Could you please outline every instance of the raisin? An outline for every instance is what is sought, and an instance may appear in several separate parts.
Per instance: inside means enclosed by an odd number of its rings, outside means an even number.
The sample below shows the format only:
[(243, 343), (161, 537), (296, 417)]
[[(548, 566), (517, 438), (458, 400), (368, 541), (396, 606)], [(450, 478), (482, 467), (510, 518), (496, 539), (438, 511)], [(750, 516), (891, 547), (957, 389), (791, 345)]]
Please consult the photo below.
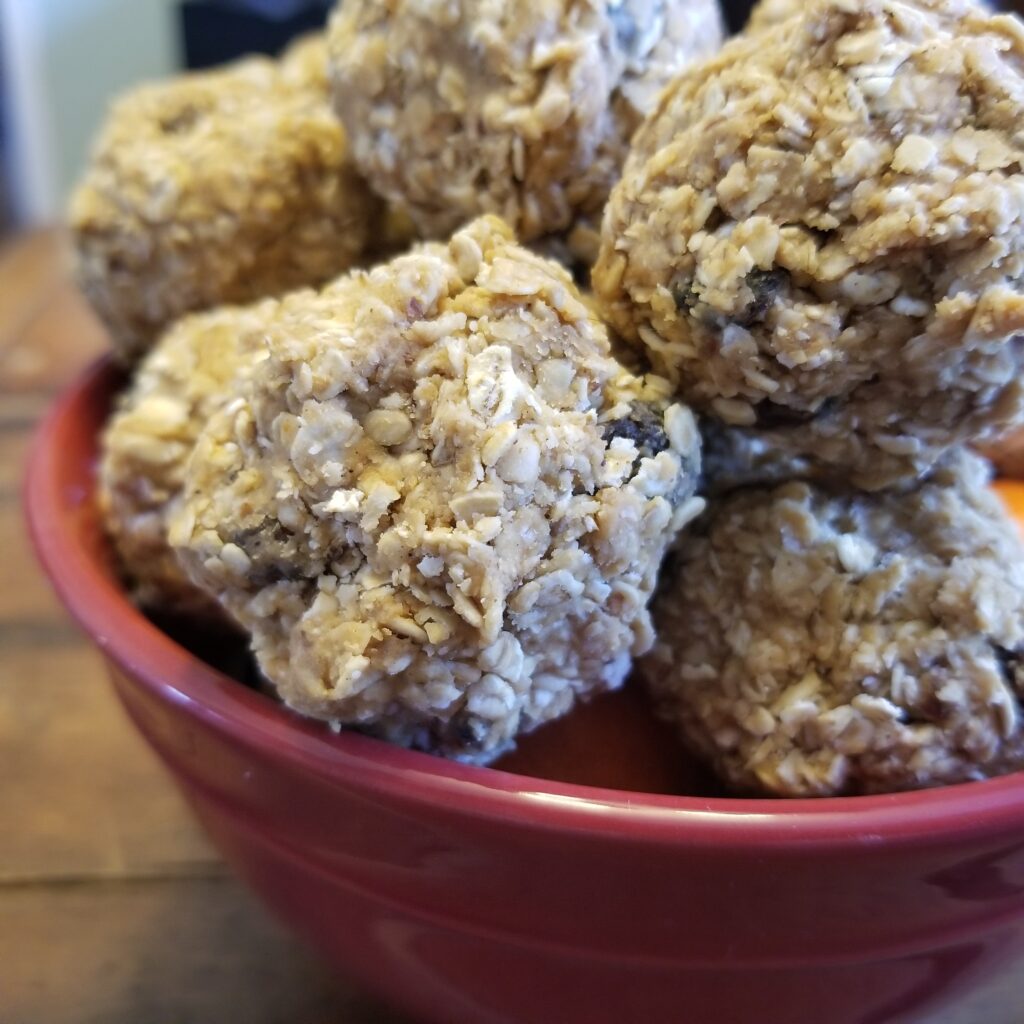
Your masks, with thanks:
[(252, 562), (250, 581), (255, 587), (265, 587), (284, 580), (297, 580), (303, 575), (295, 564), (296, 547), (293, 535), (278, 521), (265, 516), (258, 525), (234, 532), (227, 540), (244, 550)]
[(422, 749), (432, 752), (456, 749), (470, 751), (481, 748), (484, 740), (484, 725), (464, 708), (446, 722), (432, 721), (427, 728)]
[(1016, 689), (1020, 689), (1018, 682), (1018, 676), (1020, 672), (1022, 654), (1018, 651), (1013, 651), (998, 646), (994, 649), (1007, 683)]
[(257, 588), (264, 588), (283, 581), (294, 581), (302, 578), (302, 573), (297, 571), (294, 566), (285, 566), (278, 563), (265, 565), (255, 565), (249, 575), (249, 579), (252, 585)]
[(672, 283), (670, 291), (678, 312), (691, 312), (698, 302), (698, 296), (694, 289), (692, 280), (684, 279), (678, 279)]
[(743, 326), (749, 326), (762, 321), (789, 280), (789, 274), (784, 270), (776, 269), (771, 271), (753, 270), (746, 276), (745, 283), (753, 295), (753, 299), (744, 310), (738, 322)]
[(633, 442), (639, 451), (639, 458), (655, 456), (669, 447), (669, 442), (663, 428), (663, 416), (649, 405), (641, 402), (632, 402), (629, 417), (609, 422), (603, 426), (603, 434), (605, 441), (610, 443), (614, 438), (625, 438)]
[(479, 747), (482, 742), (482, 738), (479, 734), (479, 729), (476, 724), (465, 721), (456, 720), (453, 731), (456, 737), (461, 744), (468, 747)]

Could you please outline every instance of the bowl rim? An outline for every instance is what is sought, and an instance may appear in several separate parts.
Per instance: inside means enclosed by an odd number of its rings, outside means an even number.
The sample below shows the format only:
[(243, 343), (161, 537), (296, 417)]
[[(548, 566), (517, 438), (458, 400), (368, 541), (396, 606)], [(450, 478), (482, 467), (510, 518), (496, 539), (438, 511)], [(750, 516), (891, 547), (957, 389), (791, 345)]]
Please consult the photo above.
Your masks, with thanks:
[(28, 456), (22, 501), (29, 534), (42, 567), (63, 604), (106, 658), (117, 664), (131, 681), (246, 748), (281, 758), (329, 783), (362, 789), (404, 804), (448, 807), (479, 818), (498, 819), (505, 824), (667, 843), (768, 849), (780, 845), (813, 849), (923, 843), (969, 835), (1024, 831), (1024, 772), (939, 788), (883, 795), (797, 799), (691, 797), (641, 793), (542, 780), (487, 767), (471, 766), (404, 749), (352, 733), (334, 733), (321, 723), (305, 720), (269, 698), (237, 683), (178, 645), (132, 605), (108, 572), (67, 523), (92, 496), (90, 490), (70, 483), (75, 464), (64, 439), (100, 429), (119, 373), (111, 357), (102, 357), (82, 372), (56, 400), (38, 428)]

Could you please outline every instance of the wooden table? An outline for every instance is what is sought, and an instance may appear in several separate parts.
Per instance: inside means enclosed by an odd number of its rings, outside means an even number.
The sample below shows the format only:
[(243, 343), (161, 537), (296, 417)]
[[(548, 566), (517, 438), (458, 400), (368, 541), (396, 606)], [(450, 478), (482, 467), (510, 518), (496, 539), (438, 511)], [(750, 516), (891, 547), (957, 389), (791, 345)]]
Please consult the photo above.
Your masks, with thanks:
[[(18, 496), (22, 462), (33, 426), (56, 391), (105, 347), (104, 336), (66, 276), (57, 233), (28, 236), (0, 251), (0, 1023), (5, 1024), (316, 1024), (399, 1024), (399, 1018), (342, 984), (279, 928), (227, 874), (151, 755), (127, 724), (106, 683), (100, 661), (61, 610), (35, 566), (23, 529)], [(1024, 1019), (1024, 983), (1009, 972), (934, 1024), (1020, 1024)]]

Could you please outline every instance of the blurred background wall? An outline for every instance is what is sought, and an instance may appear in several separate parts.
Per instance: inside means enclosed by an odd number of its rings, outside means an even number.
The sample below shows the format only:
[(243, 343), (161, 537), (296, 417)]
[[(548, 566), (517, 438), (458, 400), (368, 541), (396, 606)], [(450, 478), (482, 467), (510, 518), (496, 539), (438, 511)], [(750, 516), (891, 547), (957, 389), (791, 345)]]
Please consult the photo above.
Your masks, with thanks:
[(175, 35), (175, 0), (2, 0), (6, 105), (9, 144), (7, 162), (13, 211), (16, 219), (35, 223), (58, 219), (69, 188), (83, 163), (91, 138), (113, 94), (138, 81), (168, 75), (180, 64), (179, 47)]
[(0, 87), (3, 91), (2, 146), (6, 220), (22, 227), (59, 220), (68, 193), (87, 156), (90, 143), (113, 96), (137, 82), (166, 76), (185, 67), (204, 67), (250, 52), (276, 52), (290, 37), (323, 23), (331, 0), (0, 0)]

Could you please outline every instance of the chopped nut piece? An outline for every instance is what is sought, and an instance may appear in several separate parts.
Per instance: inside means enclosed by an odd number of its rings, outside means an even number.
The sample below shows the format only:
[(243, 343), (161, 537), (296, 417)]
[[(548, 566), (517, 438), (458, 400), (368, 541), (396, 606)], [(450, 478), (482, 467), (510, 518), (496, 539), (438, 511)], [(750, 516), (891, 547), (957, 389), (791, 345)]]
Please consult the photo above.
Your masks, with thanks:
[(412, 422), (408, 415), (401, 411), (378, 409), (368, 414), (364, 422), (364, 428), (369, 436), (382, 445), (387, 446), (400, 445), (410, 437), (413, 427)]

